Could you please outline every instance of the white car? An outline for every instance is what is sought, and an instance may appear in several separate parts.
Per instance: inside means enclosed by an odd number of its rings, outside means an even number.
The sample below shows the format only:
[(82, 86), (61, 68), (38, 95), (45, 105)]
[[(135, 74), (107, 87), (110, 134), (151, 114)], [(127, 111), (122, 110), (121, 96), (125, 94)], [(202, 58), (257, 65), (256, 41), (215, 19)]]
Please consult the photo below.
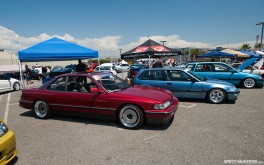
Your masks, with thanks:
[(117, 73), (115, 69), (111, 66), (97, 66), (94, 71), (95, 72), (100, 72), (105, 71), (110, 72), (115, 75), (117, 75)]
[[(231, 65), (235, 67), (236, 67), (240, 70), (242, 70), (242, 72), (253, 74), (255, 74), (261, 76), (263, 79), (264, 77), (264, 70), (260, 69), (263, 66), (264, 58), (261, 59), (256, 63), (252, 66), (251, 64), (255, 62), (257, 60), (255, 59), (250, 59), (248, 60), (243, 63), (235, 63)], [(244, 67), (240, 67), (243, 65), (244, 65)]]
[(10, 91), (16, 91), (20, 90), (20, 86), (21, 86), (20, 82), (16, 79), (12, 78), (7, 78), (2, 75), (0, 75), (0, 93)]
[(118, 68), (122, 70), (123, 71), (129, 71), (130, 69), (130, 68), (129, 64), (120, 64), (115, 67)]

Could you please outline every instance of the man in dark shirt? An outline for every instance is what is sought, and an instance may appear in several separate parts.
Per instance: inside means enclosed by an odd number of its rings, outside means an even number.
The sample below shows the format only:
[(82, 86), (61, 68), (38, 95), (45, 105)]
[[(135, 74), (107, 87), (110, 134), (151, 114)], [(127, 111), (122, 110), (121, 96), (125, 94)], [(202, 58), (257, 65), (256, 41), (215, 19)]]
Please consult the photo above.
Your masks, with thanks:
[(87, 68), (87, 65), (83, 63), (82, 62), (79, 58), (78, 63), (76, 66), (76, 72), (86, 72)]

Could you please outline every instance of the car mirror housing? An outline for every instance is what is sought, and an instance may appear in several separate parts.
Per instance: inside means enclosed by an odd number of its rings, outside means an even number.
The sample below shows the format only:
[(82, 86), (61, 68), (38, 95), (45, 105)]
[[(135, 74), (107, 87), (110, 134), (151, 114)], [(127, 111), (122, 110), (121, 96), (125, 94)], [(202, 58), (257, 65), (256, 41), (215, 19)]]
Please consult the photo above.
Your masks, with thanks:
[(90, 92), (93, 93), (101, 93), (101, 89), (100, 91), (97, 87), (92, 87), (91, 89), (90, 87)]

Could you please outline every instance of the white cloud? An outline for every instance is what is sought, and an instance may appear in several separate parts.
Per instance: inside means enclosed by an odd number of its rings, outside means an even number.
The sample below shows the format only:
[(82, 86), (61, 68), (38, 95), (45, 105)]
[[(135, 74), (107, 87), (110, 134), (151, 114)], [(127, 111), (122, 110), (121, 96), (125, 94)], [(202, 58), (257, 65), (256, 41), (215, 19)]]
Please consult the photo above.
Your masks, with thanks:
[(151, 39), (157, 42), (166, 41), (165, 45), (171, 48), (183, 48), (187, 47), (198, 48), (213, 48), (220, 47), (235, 48), (235, 49), (239, 48), (242, 44), (247, 43), (254, 45), (254, 41), (250, 41), (237, 43), (227, 44), (214, 44), (199, 42), (192, 42), (181, 39), (179, 35), (161, 36), (149, 36), (151, 37), (144, 36), (139, 38), (136, 42), (132, 42), (127, 44), (120, 44), (121, 36), (107, 36), (100, 38), (85, 38), (79, 39), (74, 37), (67, 33), (62, 36), (54, 35), (53, 36), (43, 33), (37, 36), (33, 37), (25, 37), (21, 36), (13, 31), (2, 26), (0, 26), (0, 49), (5, 49), (17, 51), (22, 50), (38, 43), (49, 39), (53, 37), (57, 37), (69, 41), (74, 42), (83, 46), (99, 51), (99, 57), (120, 57), (118, 49), (122, 48), (122, 53), (128, 51), (141, 44), (149, 39)]

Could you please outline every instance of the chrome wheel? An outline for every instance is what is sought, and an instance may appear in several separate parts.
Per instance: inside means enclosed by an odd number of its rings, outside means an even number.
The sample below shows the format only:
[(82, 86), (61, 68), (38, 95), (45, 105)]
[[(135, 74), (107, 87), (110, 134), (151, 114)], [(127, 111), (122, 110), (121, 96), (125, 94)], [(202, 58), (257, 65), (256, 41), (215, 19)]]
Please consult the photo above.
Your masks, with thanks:
[(137, 107), (133, 105), (126, 105), (120, 110), (119, 115), (119, 119), (122, 125), (127, 128), (136, 128), (140, 127), (143, 123), (144, 120), (142, 111)]
[(16, 91), (20, 90), (20, 84), (16, 82), (15, 84), (14, 82), (13, 89)]
[(41, 118), (46, 118), (50, 116), (51, 112), (47, 103), (43, 101), (37, 101), (34, 106), (34, 110), (36, 117)]
[(248, 78), (244, 80), (243, 83), (244, 87), (247, 88), (253, 88), (255, 85), (255, 80), (251, 78)]
[(210, 102), (218, 104), (219, 103), (223, 102), (225, 99), (225, 94), (223, 90), (219, 89), (214, 89), (210, 91), (208, 97), (210, 98), (208, 98)]

